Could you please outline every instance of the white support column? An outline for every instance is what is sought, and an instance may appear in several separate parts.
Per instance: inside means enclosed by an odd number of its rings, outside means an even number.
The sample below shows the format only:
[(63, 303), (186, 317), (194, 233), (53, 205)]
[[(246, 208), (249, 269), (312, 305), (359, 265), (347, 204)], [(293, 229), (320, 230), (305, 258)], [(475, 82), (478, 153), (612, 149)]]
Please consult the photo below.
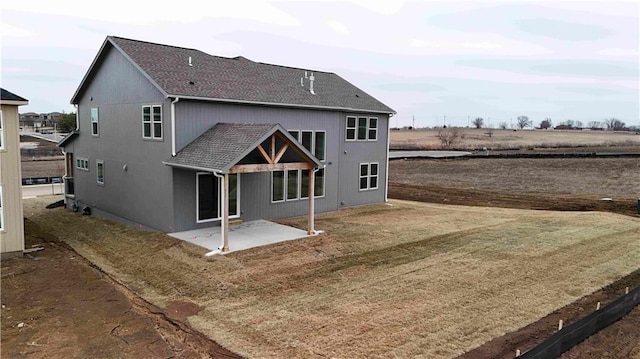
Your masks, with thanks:
[(229, 174), (225, 172), (224, 176), (222, 192), (221, 205), (223, 212), (223, 220), (222, 224), (223, 228), (222, 229), (224, 241), (224, 245), (221, 252), (228, 252), (229, 250), (228, 226), (229, 222), (229, 211), (228, 207), (229, 189)]
[(308, 198), (308, 234), (313, 235), (315, 231), (314, 228), (314, 200), (315, 202), (314, 193), (314, 188), (315, 186), (314, 181), (314, 177), (315, 173), (312, 167), (309, 171), (309, 175)]

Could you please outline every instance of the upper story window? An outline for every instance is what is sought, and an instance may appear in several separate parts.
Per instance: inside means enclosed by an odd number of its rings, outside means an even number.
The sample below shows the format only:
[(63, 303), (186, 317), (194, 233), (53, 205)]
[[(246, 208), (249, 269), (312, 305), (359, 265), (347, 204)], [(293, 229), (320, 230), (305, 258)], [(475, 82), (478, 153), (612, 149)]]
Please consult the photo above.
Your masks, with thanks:
[(346, 131), (345, 135), (347, 141), (377, 141), (378, 118), (374, 117), (354, 116), (347, 116), (346, 121)]
[(99, 136), (99, 123), (98, 108), (93, 107), (95, 108), (91, 108), (90, 112), (91, 126), (91, 130), (92, 136)]
[(3, 120), (3, 113), (4, 112), (0, 111), (0, 150), (4, 149), (5, 143), (3, 127), (4, 127)]
[(288, 132), (317, 158), (321, 161), (326, 161), (326, 131), (304, 131), (292, 130)]
[(149, 105), (142, 107), (142, 116), (143, 138), (148, 139), (162, 139), (163, 134), (162, 123), (162, 105)]

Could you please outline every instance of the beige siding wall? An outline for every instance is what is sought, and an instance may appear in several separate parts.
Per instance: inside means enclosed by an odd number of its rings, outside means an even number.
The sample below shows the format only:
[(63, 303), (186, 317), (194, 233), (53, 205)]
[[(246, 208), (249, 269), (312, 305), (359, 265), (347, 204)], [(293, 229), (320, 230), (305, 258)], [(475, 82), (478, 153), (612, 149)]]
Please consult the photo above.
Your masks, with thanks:
[(19, 125), (18, 106), (1, 105), (3, 121), (4, 144), (4, 149), (0, 150), (0, 185), (2, 186), (3, 214), (3, 228), (0, 232), (1, 253), (20, 252), (24, 249), (24, 238), (23, 215), (21, 184), (21, 173), (19, 139)]

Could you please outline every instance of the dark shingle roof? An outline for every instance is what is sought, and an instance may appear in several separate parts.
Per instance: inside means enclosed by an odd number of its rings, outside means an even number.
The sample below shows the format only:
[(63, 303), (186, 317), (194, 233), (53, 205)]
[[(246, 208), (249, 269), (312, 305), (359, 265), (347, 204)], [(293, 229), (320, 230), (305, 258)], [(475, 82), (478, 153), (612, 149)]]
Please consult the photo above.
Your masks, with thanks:
[(164, 165), (227, 173), (231, 167), (237, 163), (275, 132), (279, 131), (288, 138), (319, 167), (321, 165), (316, 158), (303, 147), (298, 144), (280, 124), (262, 124), (218, 123), (182, 149), (173, 157), (164, 161)]
[[(109, 36), (106, 40), (124, 52), (167, 96), (179, 96), (231, 101), (278, 105), (365, 111), (369, 112), (394, 113), (392, 109), (334, 73), (314, 71), (314, 95), (309, 92), (309, 79), (304, 79), (304, 87), (300, 82), (306, 70), (310, 76), (312, 70), (302, 69), (254, 62), (243, 57), (228, 58), (209, 55), (198, 50), (171, 46)], [(190, 57), (192, 66), (188, 65)]]
[(9, 101), (28, 102), (28, 100), (2, 88), (0, 88), (0, 99), (2, 100)]

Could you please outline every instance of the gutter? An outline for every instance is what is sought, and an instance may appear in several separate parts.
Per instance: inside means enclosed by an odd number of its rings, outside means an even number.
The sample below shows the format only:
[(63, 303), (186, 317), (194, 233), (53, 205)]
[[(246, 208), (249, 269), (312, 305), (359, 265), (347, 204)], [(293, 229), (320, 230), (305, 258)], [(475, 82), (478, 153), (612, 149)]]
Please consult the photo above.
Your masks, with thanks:
[(224, 173), (220, 170), (195, 166), (185, 165), (172, 163), (165, 161), (162, 162), (162, 163), (169, 166), (199, 171), (204, 172), (217, 172), (221, 174)]
[(362, 113), (373, 113), (378, 114), (383, 113), (387, 113), (391, 116), (397, 113), (392, 110), (392, 112), (379, 110), (359, 109), (344, 107), (338, 107), (314, 105), (290, 104), (285, 103), (267, 102), (258, 101), (242, 100), (218, 98), (214, 98), (194, 96), (172, 95), (167, 95), (167, 97), (172, 97), (190, 100), (208, 101), (219, 102), (242, 104), (273, 106), (282, 107), (311, 109), (344, 111)]
[(388, 179), (389, 173), (389, 161), (390, 133), (390, 126), (391, 118), (394, 114), (390, 114), (387, 121), (387, 136), (386, 153), (385, 186), (385, 191), (384, 195), (385, 199), (384, 198), (385, 203), (388, 203), (388, 187), (389, 177)]
[(176, 137), (175, 132), (176, 128), (175, 111), (175, 104), (180, 100), (179, 96), (174, 98), (176, 99), (171, 102), (171, 140), (172, 152), (172, 156), (176, 156)]

